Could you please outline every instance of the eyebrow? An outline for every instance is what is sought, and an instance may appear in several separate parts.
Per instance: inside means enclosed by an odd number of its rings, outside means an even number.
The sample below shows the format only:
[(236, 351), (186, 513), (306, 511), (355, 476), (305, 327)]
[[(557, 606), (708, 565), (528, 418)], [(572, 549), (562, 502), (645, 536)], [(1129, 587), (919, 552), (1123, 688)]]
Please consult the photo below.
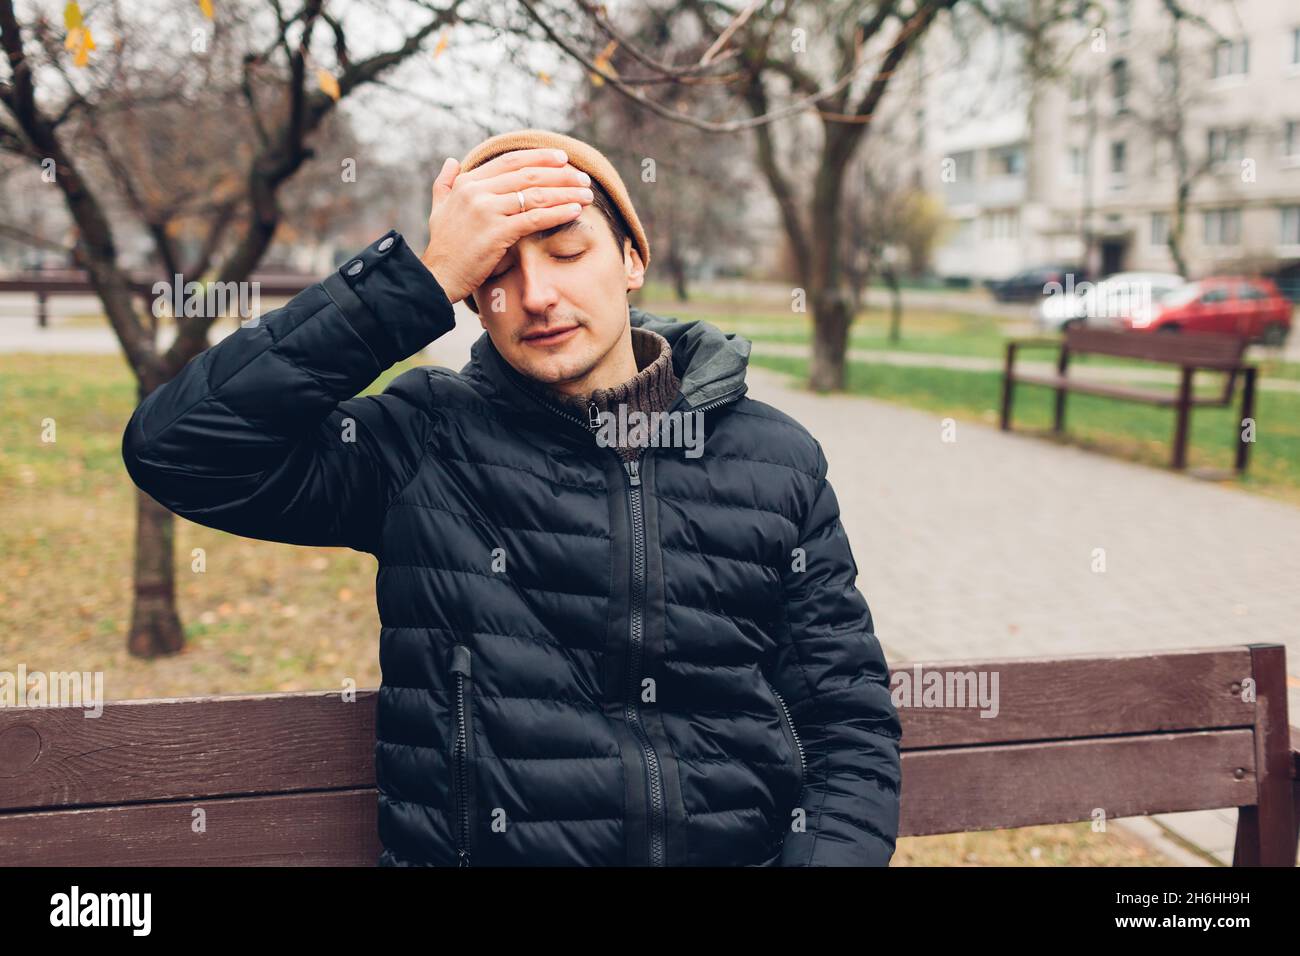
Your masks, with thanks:
[(531, 237), (541, 240), (547, 239), (567, 230), (581, 226), (582, 222), (578, 219), (574, 219), (567, 222), (542, 230), (537, 231), (531, 234)]

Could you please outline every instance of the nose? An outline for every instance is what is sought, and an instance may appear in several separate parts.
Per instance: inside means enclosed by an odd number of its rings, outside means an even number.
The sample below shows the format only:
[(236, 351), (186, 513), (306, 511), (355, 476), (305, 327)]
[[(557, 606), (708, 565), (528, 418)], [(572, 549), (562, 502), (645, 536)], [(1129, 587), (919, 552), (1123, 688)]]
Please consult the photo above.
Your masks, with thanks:
[(521, 255), (518, 268), (521, 282), (521, 305), (527, 313), (535, 315), (546, 315), (558, 301), (559, 296), (551, 272), (542, 257), (538, 256)]

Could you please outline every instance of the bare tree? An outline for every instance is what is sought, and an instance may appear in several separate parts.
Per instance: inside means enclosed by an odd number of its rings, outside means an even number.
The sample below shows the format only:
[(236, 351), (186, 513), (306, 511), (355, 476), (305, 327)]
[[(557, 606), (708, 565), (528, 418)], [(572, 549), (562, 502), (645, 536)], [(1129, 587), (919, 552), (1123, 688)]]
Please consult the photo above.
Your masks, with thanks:
[[(443, 28), (459, 20), (462, 0), (449, 0), (442, 6), (414, 0), (389, 25), (408, 23), (395, 45), (357, 57), (342, 19), (324, 10), (324, 0), (303, 0), (291, 11), (279, 0), (259, 4), (221, 5), (211, 33), (198, 23), (175, 30), (160, 29), (159, 18), (180, 16), (162, 5), (146, 11), (112, 0), (98, 12), (116, 35), (116, 43), (98, 50), (89, 68), (69, 68), (63, 35), (41, 8), (20, 20), (12, 0), (0, 0), (0, 42), (8, 72), (0, 75), (0, 102), (12, 125), (0, 124), (0, 149), (50, 169), (76, 232), (75, 261), (85, 269), (137, 380), (141, 399), (167, 380), (206, 347), (214, 315), (177, 316), (177, 336), (165, 351), (157, 347), (152, 319), (136, 310), (122, 261), (113, 209), (127, 209), (150, 238), (160, 275), (215, 273), (218, 283), (243, 283), (266, 253), (283, 219), (279, 192), (314, 155), (310, 142), (342, 100), (419, 52)], [(135, 587), (128, 645), (131, 654), (149, 656), (180, 651), (184, 639), (174, 600), (173, 515), (141, 491), (137, 496)], [(175, 235), (180, 220), (203, 223), (206, 231), (191, 258), (183, 256)], [(176, 57), (164, 44), (174, 36), (191, 36), (205, 56)], [(179, 149), (187, 158), (181, 176), (173, 159)], [(159, 61), (171, 68), (142, 67)], [(176, 108), (187, 114), (178, 124)]]

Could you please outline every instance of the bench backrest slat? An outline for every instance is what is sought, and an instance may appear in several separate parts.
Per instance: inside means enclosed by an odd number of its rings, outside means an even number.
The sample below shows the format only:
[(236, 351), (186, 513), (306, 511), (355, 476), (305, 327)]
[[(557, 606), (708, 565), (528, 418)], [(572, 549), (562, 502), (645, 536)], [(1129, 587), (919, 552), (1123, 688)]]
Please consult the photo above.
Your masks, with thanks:
[[(895, 702), (899, 705), (904, 727), (903, 746), (908, 749), (1209, 729), (1248, 727), (1254, 722), (1254, 705), (1241, 699), (1242, 680), (1251, 674), (1250, 651), (1244, 647), (1220, 648), (1035, 659), (1006, 659), (993, 662), (959, 661), (916, 662), (891, 668)], [(997, 716), (982, 717), (977, 695), (981, 683), (991, 693), (996, 673)], [(944, 707), (926, 706), (926, 687), (942, 684)]]
[(1213, 333), (1152, 334), (1100, 329), (1091, 329), (1072, 326), (1066, 330), (1065, 345), (1071, 352), (1100, 354), (1161, 362), (1200, 368), (1226, 369), (1241, 365), (1247, 343), (1244, 337)]
[(101, 716), (88, 718), (81, 709), (71, 707), (0, 710), (0, 811), (55, 806), (86, 806), (182, 798), (374, 786), (375, 689), (356, 692), (354, 703), (345, 701), (339, 691), (189, 699), (105, 702)]
[[(1252, 805), (1256, 802), (1255, 765), (1252, 730), (1230, 730), (1071, 741), (1066, 744), (1027, 744), (904, 753), (900, 836), (1090, 820), (1101, 810), (1104, 819), (1206, 808)], [(1236, 777), (1238, 769), (1246, 770), (1241, 780)]]

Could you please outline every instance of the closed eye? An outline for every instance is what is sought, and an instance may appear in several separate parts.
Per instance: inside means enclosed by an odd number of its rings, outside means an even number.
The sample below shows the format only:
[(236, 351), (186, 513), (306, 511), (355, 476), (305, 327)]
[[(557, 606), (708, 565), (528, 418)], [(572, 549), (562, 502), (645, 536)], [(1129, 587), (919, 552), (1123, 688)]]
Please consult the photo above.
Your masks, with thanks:
[(585, 250), (580, 251), (570, 255), (556, 255), (554, 258), (561, 261), (570, 261), (578, 258), (584, 254)]

